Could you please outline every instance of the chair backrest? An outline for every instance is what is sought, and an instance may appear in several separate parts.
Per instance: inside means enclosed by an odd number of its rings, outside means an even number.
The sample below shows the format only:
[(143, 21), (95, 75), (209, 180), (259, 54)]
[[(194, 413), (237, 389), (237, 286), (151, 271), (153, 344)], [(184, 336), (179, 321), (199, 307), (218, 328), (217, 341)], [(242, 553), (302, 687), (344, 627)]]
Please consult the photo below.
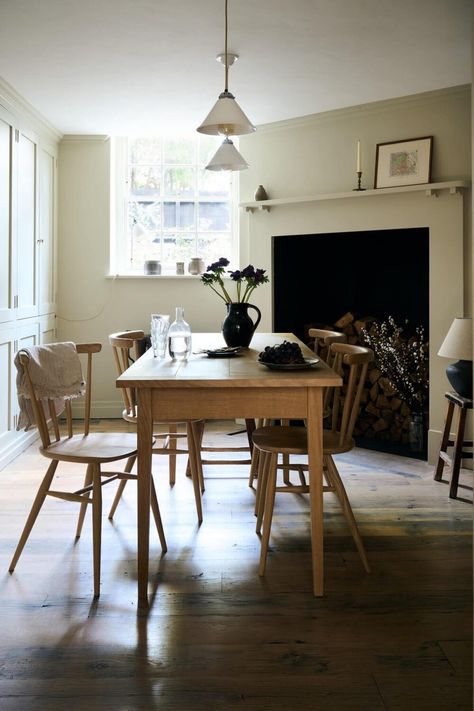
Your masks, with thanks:
[[(54, 400), (50, 399), (46, 401), (38, 399), (29, 371), (29, 364), (30, 360), (27, 349), (19, 353), (20, 362), (24, 369), (35, 419), (44, 449), (51, 445), (51, 437), (49, 429), (52, 425), (54, 433), (54, 441), (61, 440), (58, 416)], [(83, 430), (84, 435), (88, 435), (90, 427), (91, 401), (92, 375), (92, 355), (101, 351), (101, 343), (89, 343), (87, 344), (75, 344), (77, 354), (87, 354), (86, 377), (84, 403), (85, 407), (84, 411)], [(67, 435), (68, 439), (73, 436), (73, 429), (71, 399), (65, 399), (65, 408)]]
[(351, 439), (358, 414), (361, 397), (367, 375), (368, 365), (375, 358), (372, 350), (365, 347), (341, 343), (331, 343), (330, 348), (333, 359), (331, 367), (343, 378), (344, 384), (342, 388), (329, 388), (328, 392), (332, 401), (331, 430), (338, 433), (339, 445)]
[(309, 336), (314, 339), (314, 344), (313, 349), (315, 353), (331, 367), (331, 363), (334, 357), (331, 353), (329, 346), (334, 342), (346, 343), (347, 337), (345, 334), (337, 331), (315, 328), (310, 328), (308, 332)]
[[(315, 328), (310, 328), (308, 332), (309, 336), (314, 339), (313, 351), (330, 367), (333, 367), (334, 355), (330, 349), (330, 345), (337, 342), (346, 344), (347, 338), (345, 334), (337, 331)], [(324, 393), (323, 410), (326, 417), (329, 411), (332, 395), (331, 390), (326, 388)]]
[[(109, 341), (112, 347), (118, 377), (136, 360), (140, 357), (140, 342), (145, 336), (144, 331), (140, 330), (117, 332), (109, 335)], [(135, 388), (120, 388), (122, 395), (125, 409), (125, 413), (129, 419), (136, 419), (137, 415), (137, 400)]]

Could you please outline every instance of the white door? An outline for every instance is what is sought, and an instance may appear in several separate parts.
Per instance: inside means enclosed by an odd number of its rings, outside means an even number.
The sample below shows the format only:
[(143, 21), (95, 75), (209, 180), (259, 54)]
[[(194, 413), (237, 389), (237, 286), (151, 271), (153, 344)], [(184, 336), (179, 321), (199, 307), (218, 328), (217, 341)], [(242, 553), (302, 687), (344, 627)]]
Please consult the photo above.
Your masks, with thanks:
[(14, 323), (10, 326), (3, 325), (0, 329), (0, 440), (0, 452), (12, 441), (15, 435), (17, 406), (16, 399), (16, 387), (15, 383), (16, 369), (13, 362), (15, 350), (15, 338)]
[(14, 296), (12, 288), (13, 254), (12, 246), (13, 232), (12, 181), (14, 133), (13, 118), (0, 106), (0, 322), (11, 321), (14, 317)]
[(55, 252), (55, 171), (56, 159), (51, 150), (41, 146), (39, 153), (39, 228), (38, 251), (39, 311), (40, 315), (53, 313), (55, 309), (55, 281), (54, 274)]
[(17, 303), (17, 318), (24, 318), (37, 315), (38, 310), (37, 293), (37, 244), (37, 208), (36, 197), (37, 175), (37, 142), (32, 134), (20, 131), (18, 144), (17, 179), (18, 188), (17, 209), (17, 244), (16, 257), (17, 279), (16, 289)]

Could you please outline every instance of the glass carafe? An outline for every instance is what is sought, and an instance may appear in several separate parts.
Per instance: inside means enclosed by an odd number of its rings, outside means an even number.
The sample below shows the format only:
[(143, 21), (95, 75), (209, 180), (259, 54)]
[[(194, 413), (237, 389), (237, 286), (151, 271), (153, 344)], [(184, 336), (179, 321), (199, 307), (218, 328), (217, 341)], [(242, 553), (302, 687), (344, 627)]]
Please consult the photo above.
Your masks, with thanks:
[(191, 329), (189, 325), (184, 319), (184, 307), (176, 307), (176, 318), (169, 328), (168, 333), (168, 340), (169, 354), (173, 360), (186, 360), (191, 353), (192, 347), (192, 342)]

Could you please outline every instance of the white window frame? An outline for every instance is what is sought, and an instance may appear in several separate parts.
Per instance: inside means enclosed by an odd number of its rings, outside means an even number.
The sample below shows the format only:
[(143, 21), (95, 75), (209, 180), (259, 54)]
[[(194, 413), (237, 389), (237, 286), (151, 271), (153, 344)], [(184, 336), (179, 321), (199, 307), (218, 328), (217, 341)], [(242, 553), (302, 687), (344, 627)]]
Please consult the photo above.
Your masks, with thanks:
[[(136, 270), (130, 268), (127, 257), (128, 239), (128, 203), (129, 199), (128, 186), (128, 162), (129, 150), (127, 137), (111, 137), (110, 154), (110, 252), (109, 276), (130, 276), (151, 278)], [(238, 268), (239, 260), (239, 217), (238, 213), (239, 191), (238, 173), (233, 172), (231, 176), (230, 233), (231, 244), (231, 254), (216, 255), (216, 259), (222, 256), (228, 257), (232, 268)], [(174, 274), (163, 273), (152, 278), (160, 278), (174, 276)], [(186, 268), (184, 277), (189, 276)]]

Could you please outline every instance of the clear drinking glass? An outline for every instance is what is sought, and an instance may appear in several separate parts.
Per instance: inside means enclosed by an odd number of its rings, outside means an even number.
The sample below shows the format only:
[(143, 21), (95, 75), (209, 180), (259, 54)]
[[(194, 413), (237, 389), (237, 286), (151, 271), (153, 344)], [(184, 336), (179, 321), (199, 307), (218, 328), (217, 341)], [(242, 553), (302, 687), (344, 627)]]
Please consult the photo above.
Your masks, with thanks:
[(150, 329), (151, 343), (154, 357), (159, 358), (164, 358), (166, 353), (168, 331), (169, 327), (169, 315), (163, 314), (151, 314), (151, 325)]

